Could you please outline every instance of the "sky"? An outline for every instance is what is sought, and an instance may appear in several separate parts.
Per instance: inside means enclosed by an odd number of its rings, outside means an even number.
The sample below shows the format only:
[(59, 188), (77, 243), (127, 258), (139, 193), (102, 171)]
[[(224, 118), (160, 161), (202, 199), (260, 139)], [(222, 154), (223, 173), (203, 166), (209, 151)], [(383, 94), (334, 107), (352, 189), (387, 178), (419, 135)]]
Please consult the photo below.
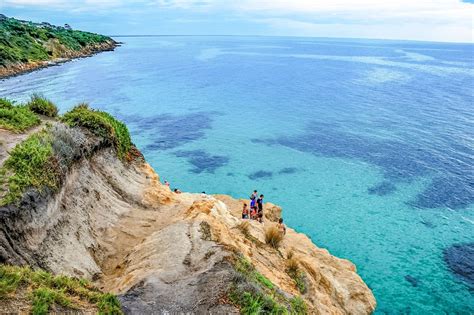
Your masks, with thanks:
[(45, 21), (58, 25), (69, 24), (74, 28), (109, 35), (253, 35), (363, 38), (458, 42), (473, 42), (474, 0), (301, 0), (112, 0), (0, 0), (0, 12), (11, 17), (39, 22)]

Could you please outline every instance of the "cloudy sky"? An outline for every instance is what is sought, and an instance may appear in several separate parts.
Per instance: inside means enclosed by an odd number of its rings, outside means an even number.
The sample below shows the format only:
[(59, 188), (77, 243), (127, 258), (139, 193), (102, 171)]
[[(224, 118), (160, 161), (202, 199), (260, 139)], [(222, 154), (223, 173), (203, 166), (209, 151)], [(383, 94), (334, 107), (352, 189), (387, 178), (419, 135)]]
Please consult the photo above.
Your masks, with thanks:
[(56, 24), (68, 23), (75, 28), (111, 35), (124, 34), (187, 34), (198, 35), (209, 34), (303, 36), (361, 38), (407, 39), (437, 41), (473, 42), (474, 0), (284, 0), (86, 0), (0, 0), (0, 12), (8, 16), (41, 22), (46, 21)]

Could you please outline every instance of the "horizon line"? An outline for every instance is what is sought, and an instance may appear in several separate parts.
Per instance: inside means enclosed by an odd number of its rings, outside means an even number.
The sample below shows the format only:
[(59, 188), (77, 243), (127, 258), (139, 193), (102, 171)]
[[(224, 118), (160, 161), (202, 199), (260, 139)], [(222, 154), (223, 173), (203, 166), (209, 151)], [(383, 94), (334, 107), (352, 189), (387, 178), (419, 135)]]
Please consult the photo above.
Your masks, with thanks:
[(105, 35), (111, 37), (275, 37), (298, 38), (330, 39), (341, 40), (341, 39), (352, 40), (366, 40), (389, 41), (405, 41), (418, 42), (429, 43), (452, 44), (463, 44), (474, 45), (474, 41), (469, 42), (453, 41), (433, 41), (429, 40), (407, 39), (374, 38), (354, 37), (331, 37), (315, 36), (311, 36), (283, 35), (260, 35), (252, 34), (254, 35), (232, 34), (117, 34), (115, 35)]

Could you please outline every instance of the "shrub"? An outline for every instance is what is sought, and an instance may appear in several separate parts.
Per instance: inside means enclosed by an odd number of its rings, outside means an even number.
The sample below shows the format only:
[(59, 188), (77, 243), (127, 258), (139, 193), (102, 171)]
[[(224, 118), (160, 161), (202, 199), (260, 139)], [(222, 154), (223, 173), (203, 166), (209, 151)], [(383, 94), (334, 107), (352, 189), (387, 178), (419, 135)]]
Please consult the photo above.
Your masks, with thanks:
[(80, 158), (84, 155), (84, 145), (87, 139), (85, 135), (82, 131), (77, 128), (70, 128), (62, 124), (55, 124), (50, 130), (52, 137), (52, 141), (51, 145), (55, 154), (58, 159), (59, 165), (64, 173), (67, 169), (67, 167), (71, 165), (74, 161)]
[(283, 239), (283, 234), (279, 231), (277, 227), (273, 226), (271, 226), (265, 230), (265, 242), (274, 248), (277, 249)]
[(30, 100), (27, 104), (28, 108), (35, 113), (50, 117), (56, 117), (58, 114), (58, 108), (49, 100), (42, 96), (38, 94), (33, 94)]
[(62, 120), (71, 127), (78, 126), (86, 128), (96, 135), (104, 138), (114, 145), (120, 158), (124, 158), (130, 150), (132, 146), (129, 131), (125, 124), (117, 120), (109, 114), (104, 112), (90, 109), (86, 104), (80, 104), (64, 115)]
[(31, 135), (24, 141), (15, 146), (11, 152), (9, 158), (5, 161), (4, 165), (0, 170), (0, 183), (8, 185), (7, 193), (0, 201), (0, 205), (14, 202), (19, 199), (24, 191), (29, 187), (34, 187), (40, 189), (45, 187), (56, 188), (59, 181), (58, 169), (53, 158), (53, 152), (51, 144), (51, 136), (45, 131)]
[(41, 121), (28, 107), (24, 106), (16, 106), (9, 100), (0, 98), (0, 127), (15, 132), (22, 132), (34, 126), (38, 125)]
[(0, 109), (10, 109), (14, 107), (13, 102), (9, 100), (4, 98), (0, 98)]

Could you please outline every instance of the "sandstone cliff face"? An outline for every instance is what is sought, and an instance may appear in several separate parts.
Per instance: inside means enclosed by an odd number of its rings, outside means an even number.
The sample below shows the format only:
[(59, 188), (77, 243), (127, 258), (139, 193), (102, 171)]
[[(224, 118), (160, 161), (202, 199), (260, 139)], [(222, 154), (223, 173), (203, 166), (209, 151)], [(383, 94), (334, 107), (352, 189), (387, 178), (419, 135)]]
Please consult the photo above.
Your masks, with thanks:
[(275, 249), (265, 243), (264, 233), (280, 217), (281, 208), (267, 203), (264, 224), (251, 221), (246, 234), (239, 227), (242, 202), (228, 196), (185, 193), (176, 194), (160, 183), (158, 175), (144, 160), (138, 159), (129, 163), (120, 161), (112, 148), (93, 146), (92, 155), (77, 162), (70, 170), (58, 193), (27, 191), (19, 205), (0, 208), (0, 263), (27, 264), (41, 267), (56, 273), (63, 273), (92, 279), (100, 288), (119, 294), (125, 313), (141, 314), (169, 312), (214, 313), (232, 314), (240, 311), (228, 300), (228, 293), (236, 275), (233, 263), (237, 254), (251, 262), (257, 271), (276, 285), (279, 292), (288, 297), (302, 295), (287, 271), (287, 257), (292, 254), (305, 276), (305, 292), (302, 296), (306, 303), (310, 314), (369, 314), (374, 310), (376, 303), (371, 291), (357, 274), (355, 266), (351, 262), (332, 256), (327, 250), (318, 248), (304, 235), (289, 229), (279, 248)]

